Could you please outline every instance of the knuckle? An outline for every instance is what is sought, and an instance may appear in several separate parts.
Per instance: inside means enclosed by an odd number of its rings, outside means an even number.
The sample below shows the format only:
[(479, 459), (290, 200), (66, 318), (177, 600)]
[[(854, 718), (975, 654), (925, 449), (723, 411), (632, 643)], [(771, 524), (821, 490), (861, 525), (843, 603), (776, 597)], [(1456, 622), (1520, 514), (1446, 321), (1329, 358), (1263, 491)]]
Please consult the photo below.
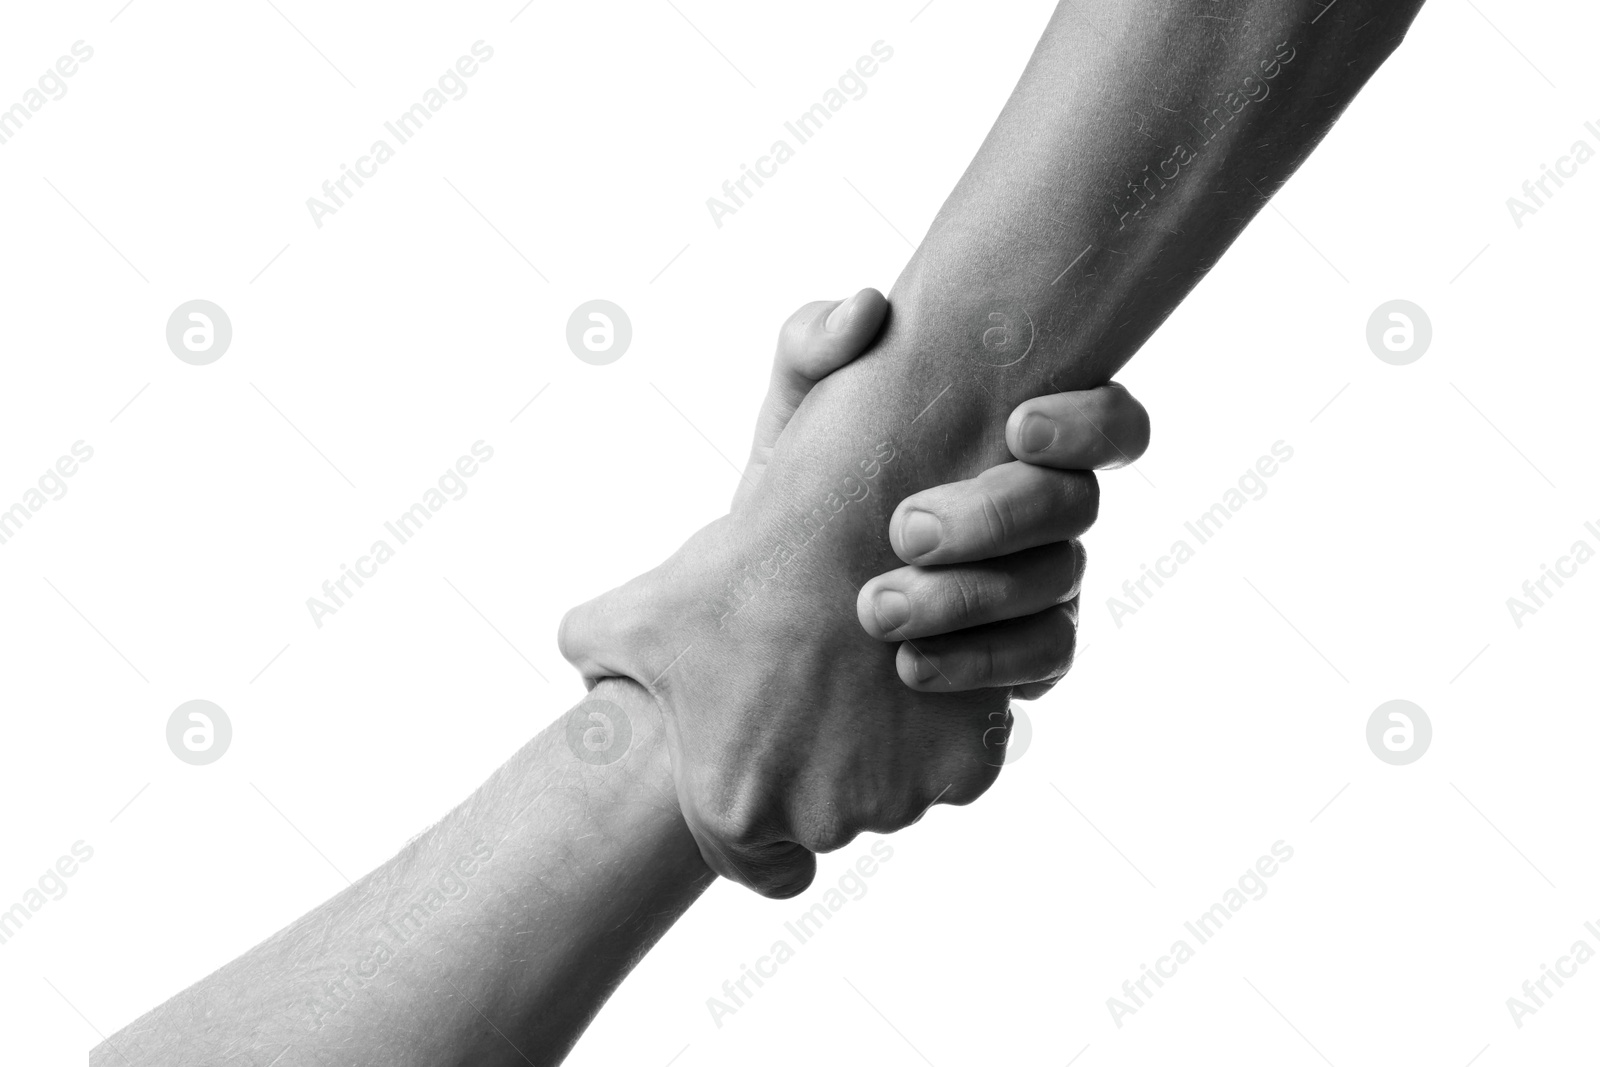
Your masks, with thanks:
[(973, 574), (960, 568), (953, 568), (937, 576), (943, 592), (939, 599), (945, 606), (943, 621), (947, 627), (946, 631), (963, 628), (969, 621), (979, 617), (986, 599), (982, 587)]
[(973, 647), (963, 658), (963, 666), (967, 681), (980, 685), (989, 685), (997, 677), (999, 669), (999, 656), (994, 642), (985, 640)]
[(857, 832), (834, 807), (830, 806), (822, 810), (806, 814), (795, 836), (796, 842), (811, 852), (820, 854), (834, 851), (845, 846), (857, 836)]
[(1039, 621), (1039, 628), (1050, 647), (1058, 647), (1075, 639), (1076, 626), (1071, 602), (1056, 603), (1034, 617)]
[(1092, 471), (1047, 471), (1047, 480), (1041, 482), (1038, 495), (1042, 505), (1042, 516), (1040, 521), (1056, 540), (1079, 536), (1093, 525), (1098, 517), (1100, 498), (1099, 481)]
[(1004, 676), (995, 683), (1025, 688), (1040, 683), (1052, 683), (1063, 677), (1070, 669), (1076, 645), (1075, 605), (1069, 602), (1053, 606), (1027, 619), (1019, 631), (1018, 639), (1007, 652)]
[(931, 808), (943, 802), (943, 796), (948, 784), (942, 780), (936, 784), (930, 782), (904, 789), (886, 814), (887, 818), (883, 820), (883, 829), (876, 832), (893, 833), (919, 822)]
[(964, 806), (972, 803), (984, 794), (997, 780), (1000, 768), (999, 763), (990, 763), (985, 757), (969, 761), (966, 766), (957, 774), (949, 788), (941, 797), (940, 802), (954, 806)]
[(982, 535), (985, 548), (998, 549), (1010, 543), (1017, 526), (1017, 516), (1007, 497), (993, 490), (986, 488), (979, 492), (976, 502), (978, 516), (982, 524)]
[(725, 848), (737, 852), (750, 851), (763, 843), (765, 822), (761, 817), (761, 808), (747, 797), (725, 797), (713, 802), (695, 804), (695, 820), (702, 830)]
[(939, 800), (935, 790), (903, 789), (894, 803), (888, 805), (882, 821), (885, 828), (882, 832), (894, 832), (916, 823)]

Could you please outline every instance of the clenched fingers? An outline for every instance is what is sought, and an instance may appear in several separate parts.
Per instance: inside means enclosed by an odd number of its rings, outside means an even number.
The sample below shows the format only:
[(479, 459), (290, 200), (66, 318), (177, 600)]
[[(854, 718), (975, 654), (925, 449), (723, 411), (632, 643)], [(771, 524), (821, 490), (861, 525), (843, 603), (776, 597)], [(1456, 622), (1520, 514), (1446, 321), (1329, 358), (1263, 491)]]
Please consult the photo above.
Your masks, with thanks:
[(1025, 685), (1062, 677), (1070, 667), (1076, 642), (1077, 602), (1072, 601), (1026, 617), (995, 623), (958, 633), (904, 642), (897, 651), (896, 666), (900, 679), (910, 688), (923, 692), (952, 692)]
[(976, 563), (932, 567), (906, 566), (872, 578), (861, 589), (857, 599), (858, 620), (867, 632), (879, 640), (913, 640), (1035, 614), (1077, 596), (1086, 563), (1081, 543), (1071, 540), (1029, 549), (1000, 558)]
[(1144, 454), (1150, 439), (1150, 418), (1143, 405), (1121, 386), (1114, 383), (1096, 389), (1064, 392), (1032, 399), (1018, 406), (1009, 417), (1006, 430), (1008, 447), (1018, 460), (1059, 469), (1112, 469), (1134, 463)]
[(903, 562), (925, 566), (985, 560), (1080, 536), (1095, 522), (1099, 501), (1098, 485), (1093, 473), (1057, 470), (1014, 461), (986, 470), (975, 478), (934, 487), (907, 497), (897, 508), (890, 522), (890, 543)]

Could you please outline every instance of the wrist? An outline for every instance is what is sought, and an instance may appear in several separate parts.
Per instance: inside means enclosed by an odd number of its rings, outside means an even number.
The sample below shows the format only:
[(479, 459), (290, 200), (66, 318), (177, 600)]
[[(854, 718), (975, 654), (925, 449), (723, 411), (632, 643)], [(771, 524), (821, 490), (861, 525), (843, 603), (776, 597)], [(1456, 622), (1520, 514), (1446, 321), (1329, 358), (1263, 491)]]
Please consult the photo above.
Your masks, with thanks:
[(674, 828), (682, 829), (682, 817), (678, 802), (663, 718), (659, 705), (644, 686), (628, 677), (600, 678), (586, 698), (566, 715), (559, 725), (564, 751), (556, 756), (568, 760), (575, 785), (596, 802), (590, 809), (596, 830), (606, 836), (629, 838), (640, 848), (670, 847)]

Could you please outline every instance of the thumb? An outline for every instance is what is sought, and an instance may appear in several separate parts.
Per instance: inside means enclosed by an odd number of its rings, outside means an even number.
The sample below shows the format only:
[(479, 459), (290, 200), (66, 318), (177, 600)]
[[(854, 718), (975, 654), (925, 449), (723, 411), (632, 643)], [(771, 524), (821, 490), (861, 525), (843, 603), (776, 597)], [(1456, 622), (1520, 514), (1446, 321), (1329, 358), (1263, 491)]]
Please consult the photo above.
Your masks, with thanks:
[(781, 327), (768, 390), (759, 415), (747, 467), (734, 499), (735, 508), (747, 497), (768, 465), (781, 433), (808, 393), (818, 382), (864, 353), (878, 336), (888, 312), (888, 302), (877, 289), (866, 288), (844, 301), (816, 301), (799, 308)]
[(568, 611), (559, 624), (557, 641), (560, 654), (579, 672), (590, 690), (600, 680), (607, 677), (630, 677), (648, 686), (650, 676), (641, 661), (651, 658), (650, 643), (641, 629), (641, 621), (647, 617), (645, 607), (649, 600), (648, 583), (654, 574), (650, 572)]

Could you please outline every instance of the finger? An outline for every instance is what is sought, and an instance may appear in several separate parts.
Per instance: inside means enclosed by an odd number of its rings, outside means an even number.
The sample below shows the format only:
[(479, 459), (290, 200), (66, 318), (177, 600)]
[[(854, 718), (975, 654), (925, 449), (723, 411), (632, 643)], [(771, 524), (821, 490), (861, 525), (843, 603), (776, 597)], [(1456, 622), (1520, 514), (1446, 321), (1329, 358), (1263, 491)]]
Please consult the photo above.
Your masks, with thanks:
[(1076, 640), (1076, 603), (1057, 605), (1035, 615), (937, 637), (903, 643), (897, 651), (896, 668), (903, 683), (915, 690), (923, 692), (953, 692), (1022, 685), (1060, 678), (1070, 668)]
[(1086, 564), (1080, 541), (1071, 540), (1025, 550), (985, 562), (937, 567), (903, 567), (872, 578), (859, 591), (857, 604), (858, 620), (870, 635), (879, 640), (903, 640), (943, 634), (1034, 614), (1077, 595)]
[(888, 310), (887, 300), (875, 289), (867, 288), (845, 300), (812, 302), (800, 308), (786, 321), (780, 332), (768, 391), (758, 418), (745, 478), (753, 483), (769, 460), (781, 432), (811, 388), (822, 379), (852, 361), (868, 349), (880, 331)]
[(559, 651), (581, 674), (589, 688), (604, 677), (630, 677), (637, 673), (632, 664), (637, 660), (659, 660), (661, 652), (642, 630), (641, 622), (648, 617), (647, 605), (658, 602), (661, 576), (653, 571), (638, 576), (628, 582), (568, 611), (559, 624), (557, 639)]
[[(1038, 700), (1050, 692), (1062, 679), (1064, 675), (1055, 676), (1013, 687), (1011, 691), (1012, 700), (1033, 701)], [(1080, 600), (1076, 597), (1066, 605), (1075, 621), (1079, 618)], [(1069, 667), (1075, 664), (1076, 650), (1074, 646)]]
[(605, 607), (606, 598), (601, 597), (571, 609), (564, 615), (559, 625), (557, 639), (559, 652), (582, 676), (588, 688), (592, 688), (599, 679), (616, 673), (605, 661), (604, 650), (615, 645), (615, 621)]
[(781, 842), (750, 848), (733, 849), (725, 846), (710, 835), (697, 829), (691, 824), (691, 831), (707, 866), (716, 873), (771, 899), (786, 899), (798, 895), (812, 884), (818, 864), (815, 855), (802, 846), (791, 842)]
[(1092, 390), (1064, 392), (1032, 399), (1018, 406), (1008, 419), (1006, 430), (1007, 444), (1015, 458), (1030, 463), (1071, 470), (1111, 469), (1131, 464), (1143, 456), (1150, 439), (1150, 419), (1143, 405), (1121, 386), (1114, 383)]
[(906, 563), (929, 565), (978, 561), (1080, 536), (1096, 521), (1099, 498), (1098, 484), (1093, 473), (1057, 470), (1014, 461), (987, 470), (974, 479), (942, 485), (914, 494), (900, 503), (890, 521), (890, 539), (897, 556)]
[(877, 336), (888, 310), (887, 299), (875, 288), (867, 288), (844, 300), (812, 302), (795, 312), (781, 328), (774, 363), (774, 381), (781, 381), (796, 405), (814, 384), (864, 353)]
[(1055, 678), (1014, 687), (1012, 691), (1013, 699), (1028, 701), (1034, 701), (1044, 697), (1061, 679)]

